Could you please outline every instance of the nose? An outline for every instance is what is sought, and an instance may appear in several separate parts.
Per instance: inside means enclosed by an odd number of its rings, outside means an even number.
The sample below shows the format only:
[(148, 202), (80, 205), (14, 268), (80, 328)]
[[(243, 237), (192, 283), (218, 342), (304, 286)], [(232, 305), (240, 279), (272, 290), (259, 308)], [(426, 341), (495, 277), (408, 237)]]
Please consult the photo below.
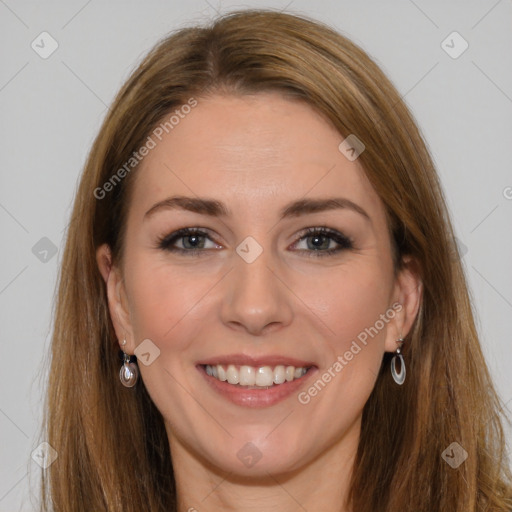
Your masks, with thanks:
[(242, 258), (235, 254), (234, 269), (226, 277), (224, 298), (221, 309), (221, 316), (224, 323), (234, 329), (244, 330), (253, 335), (262, 335), (268, 331), (282, 328), (291, 322), (293, 316), (292, 303), (293, 294), (286, 285), (285, 275), (280, 275), (278, 262), (274, 260), (270, 252), (265, 250), (253, 262), (249, 263)]

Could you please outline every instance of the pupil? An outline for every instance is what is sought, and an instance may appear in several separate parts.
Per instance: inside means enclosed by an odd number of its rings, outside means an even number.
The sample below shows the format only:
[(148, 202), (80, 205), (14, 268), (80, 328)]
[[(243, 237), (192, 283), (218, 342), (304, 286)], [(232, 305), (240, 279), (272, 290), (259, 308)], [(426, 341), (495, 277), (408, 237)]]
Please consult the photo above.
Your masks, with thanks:
[[(319, 248), (317, 247), (321, 247), (326, 244), (324, 243), (323, 245), (321, 241), (325, 237), (316, 235), (312, 237), (312, 243), (314, 247)], [(328, 241), (327, 242), (328, 244)]]
[(190, 235), (184, 239), (187, 240), (188, 240), (190, 246), (191, 244), (192, 248), (196, 248), (198, 243), (198, 239), (201, 238), (197, 235)]

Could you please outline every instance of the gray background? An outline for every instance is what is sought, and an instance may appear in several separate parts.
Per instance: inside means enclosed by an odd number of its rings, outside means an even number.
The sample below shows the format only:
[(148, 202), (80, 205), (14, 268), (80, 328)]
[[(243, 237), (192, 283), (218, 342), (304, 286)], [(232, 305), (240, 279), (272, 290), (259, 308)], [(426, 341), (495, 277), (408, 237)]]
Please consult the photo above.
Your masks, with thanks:
[[(153, 44), (171, 30), (240, 7), (270, 7), (305, 14), (327, 22), (362, 46), (381, 66), (400, 91), (418, 121), (436, 163), (447, 196), (473, 298), (484, 351), (503, 401), (512, 404), (511, 345), (512, 311), (512, 176), (511, 155), (512, 129), (511, 0), (435, 1), (418, 0), (368, 1), (282, 1), (238, 3), (200, 0), (183, 3), (156, 0), (130, 2), (91, 0), (48, 2), (0, 0), (0, 37), (3, 57), (0, 72), (1, 165), (0, 208), (1, 239), (0, 296), (2, 369), (0, 373), (0, 511), (34, 510), (29, 489), (37, 490), (37, 465), (29, 457), (38, 444), (44, 376), (43, 361), (48, 348), (55, 283), (74, 191), (89, 148), (112, 99), (137, 62)], [(468, 49), (457, 58), (450, 57), (440, 44), (455, 30), (469, 43)], [(45, 30), (59, 43), (56, 51), (44, 60), (30, 45)], [(446, 42), (457, 53), (463, 46), (453, 37)]]

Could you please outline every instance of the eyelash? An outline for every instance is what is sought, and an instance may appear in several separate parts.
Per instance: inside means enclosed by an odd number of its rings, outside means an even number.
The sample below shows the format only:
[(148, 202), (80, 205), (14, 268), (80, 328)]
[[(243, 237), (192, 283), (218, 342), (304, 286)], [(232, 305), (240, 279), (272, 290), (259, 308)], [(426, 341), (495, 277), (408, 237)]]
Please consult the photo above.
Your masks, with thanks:
[[(353, 244), (350, 239), (338, 231), (323, 226), (319, 227), (308, 228), (302, 232), (298, 242), (313, 235), (329, 238), (337, 243), (342, 247), (320, 251), (299, 250), (302, 252), (309, 252), (308, 257), (323, 257), (330, 256), (345, 250), (353, 249)], [(197, 228), (183, 228), (171, 234), (159, 238), (157, 244), (157, 248), (163, 250), (186, 255), (199, 256), (205, 255), (207, 249), (183, 249), (171, 245), (181, 238), (185, 238), (189, 236), (205, 236), (212, 241), (207, 232), (201, 230)]]

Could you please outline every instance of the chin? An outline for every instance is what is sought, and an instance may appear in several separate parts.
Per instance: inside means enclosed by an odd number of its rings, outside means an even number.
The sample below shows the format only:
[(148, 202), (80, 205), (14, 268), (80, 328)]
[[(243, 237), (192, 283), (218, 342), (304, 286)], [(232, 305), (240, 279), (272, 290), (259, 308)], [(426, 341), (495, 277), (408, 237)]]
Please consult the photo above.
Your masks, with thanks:
[[(247, 431), (252, 429), (244, 429), (245, 433), (233, 437), (221, 444), (217, 444), (219, 450), (212, 450), (213, 445), (210, 441), (208, 451), (202, 453), (203, 457), (207, 458), (208, 463), (219, 469), (223, 473), (231, 473), (240, 477), (263, 478), (268, 478), (269, 474), (273, 475), (287, 473), (298, 469), (305, 463), (304, 436), (299, 436), (295, 439), (284, 431), (280, 435), (268, 434), (273, 429), (260, 429), (259, 435), (250, 435)], [(253, 428), (251, 434), (256, 434)]]

